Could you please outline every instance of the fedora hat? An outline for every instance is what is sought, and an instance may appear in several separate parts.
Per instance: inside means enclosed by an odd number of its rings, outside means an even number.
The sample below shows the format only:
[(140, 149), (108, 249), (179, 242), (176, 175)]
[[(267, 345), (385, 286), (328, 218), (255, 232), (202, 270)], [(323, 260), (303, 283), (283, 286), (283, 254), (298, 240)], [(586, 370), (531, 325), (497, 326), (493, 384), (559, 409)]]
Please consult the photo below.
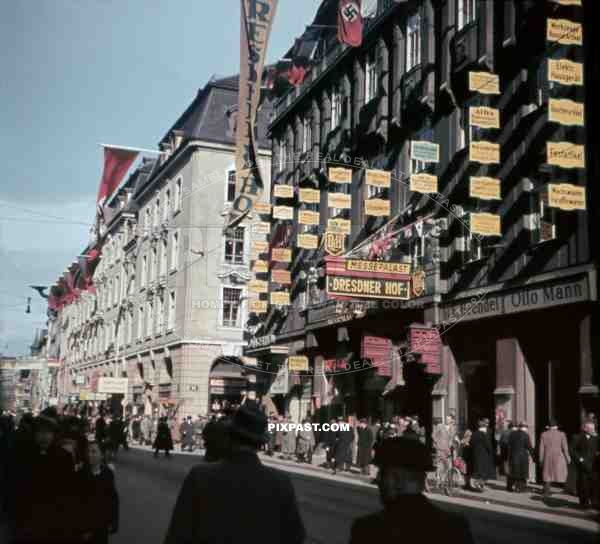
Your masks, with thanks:
[(263, 444), (269, 440), (269, 436), (267, 432), (268, 419), (264, 413), (253, 403), (247, 402), (241, 406), (234, 414), (232, 419), (229, 425), (229, 429), (232, 435), (236, 435), (245, 440), (257, 445)]

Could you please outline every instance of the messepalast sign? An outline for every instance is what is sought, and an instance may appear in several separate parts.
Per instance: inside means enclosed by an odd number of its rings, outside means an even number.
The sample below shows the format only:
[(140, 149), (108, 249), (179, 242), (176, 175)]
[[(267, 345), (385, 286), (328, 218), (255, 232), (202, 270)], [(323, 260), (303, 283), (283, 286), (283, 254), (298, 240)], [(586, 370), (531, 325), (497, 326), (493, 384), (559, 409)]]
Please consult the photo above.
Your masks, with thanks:
[(410, 266), (403, 263), (354, 259), (347, 259), (336, 257), (327, 257), (326, 262), (326, 284), (328, 296), (335, 299), (364, 298), (406, 300), (410, 298)]

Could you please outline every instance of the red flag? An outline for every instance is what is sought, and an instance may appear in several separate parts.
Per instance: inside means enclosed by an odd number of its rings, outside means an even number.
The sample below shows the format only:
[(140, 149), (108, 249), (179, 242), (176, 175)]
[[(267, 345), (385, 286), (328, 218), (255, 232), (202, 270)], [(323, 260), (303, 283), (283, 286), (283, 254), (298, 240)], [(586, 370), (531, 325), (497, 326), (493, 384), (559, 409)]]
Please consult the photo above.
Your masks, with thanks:
[(361, 0), (339, 0), (338, 14), (337, 35), (339, 41), (353, 47), (358, 47), (362, 45), (363, 23), (363, 18), (361, 14)]
[(100, 210), (108, 198), (112, 195), (119, 185), (133, 162), (140, 152), (126, 149), (104, 146), (104, 166), (102, 178), (98, 193), (97, 202), (98, 207)]
[(292, 65), (288, 71), (288, 79), (291, 85), (296, 86), (301, 85), (304, 80), (306, 73), (306, 67), (299, 65)]

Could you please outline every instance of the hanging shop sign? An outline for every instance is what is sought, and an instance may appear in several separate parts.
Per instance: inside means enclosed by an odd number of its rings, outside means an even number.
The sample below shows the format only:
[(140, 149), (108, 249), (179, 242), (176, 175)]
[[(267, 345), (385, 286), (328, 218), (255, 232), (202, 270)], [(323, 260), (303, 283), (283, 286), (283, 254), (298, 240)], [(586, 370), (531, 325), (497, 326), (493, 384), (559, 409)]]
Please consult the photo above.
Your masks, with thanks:
[(259, 214), (268, 215), (271, 213), (271, 206), (268, 202), (259, 201), (254, 204), (254, 211)]
[(582, 6), (582, 0), (548, 0), (550, 1), (557, 4), (565, 6)]
[(330, 255), (334, 256), (338, 256), (342, 255), (345, 251), (346, 239), (346, 234), (326, 231), (324, 235), (324, 248), (326, 252)]
[(435, 163), (439, 162), (439, 145), (428, 141), (411, 141), (410, 156), (411, 159), (429, 163)]
[(268, 307), (268, 303), (266, 300), (256, 299), (249, 299), (249, 312), (257, 314), (263, 314), (267, 312)]
[(293, 220), (294, 212), (293, 207), (287, 206), (274, 206), (273, 211), (273, 219), (289, 220)]
[(277, 262), (290, 263), (292, 259), (292, 253), (291, 249), (287, 248), (272, 248), (271, 253), (271, 259), (273, 262)]
[(470, 231), (475, 234), (479, 234), (483, 236), (501, 236), (501, 219), (499, 215), (488, 213), (470, 213)]
[(252, 252), (261, 253), (266, 253), (268, 249), (268, 243), (265, 241), (257, 240), (253, 240), (251, 243), (251, 250)]
[(547, 41), (557, 43), (564, 45), (583, 45), (583, 34), (582, 25), (579, 23), (565, 19), (553, 19), (549, 18), (547, 21)]
[(311, 234), (299, 234), (297, 237), (297, 247), (304, 249), (309, 249), (313, 250), (318, 248), (318, 236)]
[(567, 126), (584, 126), (584, 104), (567, 99), (556, 99), (550, 98), (548, 105), (548, 121)]
[(438, 329), (419, 324), (411, 324), (409, 330), (410, 352), (421, 356), (421, 363), (425, 364), (427, 373), (432, 374), (441, 374), (441, 365), (440, 363), (442, 344)]
[(340, 297), (345, 298), (362, 298), (385, 299), (407, 300), (410, 298), (409, 293), (409, 280), (388, 280), (372, 278), (364, 278), (348, 276), (328, 276), (326, 284), (328, 296), (332, 298)]
[(297, 356), (289, 356), (287, 360), (288, 365), (288, 370), (292, 372), (300, 372), (309, 370), (309, 362), (308, 357), (296, 355)]
[(469, 72), (469, 91), (473, 92), (477, 92), (481, 94), (485, 94), (500, 95), (500, 89), (499, 76), (496, 74), (488, 72)]
[(270, 303), (273, 305), (286, 306), (290, 306), (290, 296), (289, 291), (280, 291), (276, 292), (270, 292)]
[(351, 195), (343, 193), (328, 193), (328, 208), (351, 209)]
[(273, 269), (271, 272), (271, 282), (283, 285), (291, 285), (291, 273), (289, 270), (281, 269)]
[(500, 180), (496, 178), (486, 177), (470, 177), (469, 192), (469, 196), (473, 198), (478, 198), (484, 200), (501, 200), (501, 187)]
[(547, 162), (549, 165), (558, 166), (564, 168), (584, 168), (585, 166), (584, 145), (580, 145), (567, 142), (547, 142)]
[(298, 214), (298, 220), (299, 224), (310, 225), (319, 225), (320, 220), (320, 216), (319, 212), (309, 211), (305, 210), (301, 210)]
[(271, 227), (271, 223), (267, 221), (259, 221), (252, 224), (252, 233), (256, 235), (262, 235), (269, 234), (270, 232)]
[(333, 183), (346, 184), (350, 184), (352, 180), (352, 170), (345, 168), (329, 168), (328, 173), (328, 177), (329, 181)]
[(498, 164), (500, 161), (500, 144), (487, 141), (478, 141), (474, 142), (471, 142), (469, 148), (469, 161), (485, 164)]
[(126, 395), (128, 386), (128, 378), (100, 377), (98, 380), (97, 393), (121, 394)]
[(469, 107), (469, 119), (470, 125), (485, 129), (500, 128), (500, 114), (498, 109), (484, 106)]
[(268, 293), (268, 282), (263, 280), (253, 279), (248, 282), (248, 291), (255, 293)]
[(365, 200), (365, 214), (369, 216), (385, 217), (390, 215), (390, 201), (386, 199), (381, 199), (375, 198), (371, 199)]
[(273, 195), (278, 198), (293, 198), (294, 194), (294, 189), (292, 185), (279, 184), (274, 186), (273, 191)]
[(422, 194), (437, 193), (438, 191), (438, 180), (437, 176), (431, 175), (424, 173), (420, 173), (418, 174), (414, 174), (410, 176), (410, 190), (414, 192), (424, 193)]
[(578, 210), (586, 210), (586, 188), (582, 186), (577, 186), (566, 183), (555, 184), (551, 183), (548, 186), (548, 207), (556, 208), (567, 211)]
[(392, 340), (386, 337), (376, 336), (367, 334), (363, 334), (361, 341), (361, 358), (370, 360), (376, 369), (378, 374), (384, 376), (391, 376), (391, 360)]
[(350, 220), (346, 219), (333, 218), (328, 220), (327, 225), (327, 231), (332, 232), (349, 235), (351, 231), (351, 224)]
[(559, 83), (563, 85), (570, 85), (583, 86), (583, 64), (565, 59), (548, 59), (548, 80), (550, 81)]
[(408, 279), (410, 272), (410, 264), (396, 262), (359, 259), (328, 259), (326, 262), (326, 270), (328, 274), (338, 274), (373, 277), (376, 276), (388, 279)]
[(299, 201), (303, 203), (316, 204), (320, 203), (320, 191), (316, 189), (308, 188), (300, 188), (299, 191)]
[(382, 170), (374, 170), (370, 169), (366, 171), (366, 184), (370, 186), (374, 186), (384, 188), (389, 188), (391, 184), (391, 172), (386, 171)]
[(268, 264), (266, 261), (262, 260), (255, 260), (252, 266), (252, 272), (257, 273), (267, 273), (268, 271)]
[(286, 395), (289, 391), (289, 377), (288, 370), (286, 366), (282, 366), (277, 373), (276, 377), (272, 383), (269, 388), (268, 394), (272, 396), (275, 395)]

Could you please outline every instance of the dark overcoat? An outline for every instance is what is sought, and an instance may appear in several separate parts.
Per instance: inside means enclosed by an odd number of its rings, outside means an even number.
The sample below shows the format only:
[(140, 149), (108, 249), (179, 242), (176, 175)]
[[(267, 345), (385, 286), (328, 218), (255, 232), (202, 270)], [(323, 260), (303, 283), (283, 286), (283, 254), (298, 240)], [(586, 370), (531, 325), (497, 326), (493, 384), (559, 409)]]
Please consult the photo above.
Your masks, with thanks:
[(262, 465), (256, 454), (251, 451), (234, 455), (225, 461), (195, 466), (186, 477), (175, 506), (164, 544), (228, 543), (241, 542), (268, 544), (300, 544), (305, 539), (305, 530), (299, 513), (294, 491), (289, 477), (279, 470)]
[(357, 430), (358, 435), (357, 448), (358, 446), (357, 457), (357, 464), (363, 468), (371, 463), (374, 438), (373, 430), (369, 427), (363, 428), (359, 427)]
[(470, 444), (470, 457), (471, 473), (474, 478), (486, 480), (495, 478), (496, 474), (494, 460), (494, 452), (491, 440), (488, 433), (478, 430), (472, 433)]
[(119, 497), (116, 489), (114, 475), (113, 471), (107, 466), (103, 465), (97, 475), (88, 470), (86, 472), (86, 498), (89, 521), (89, 526), (94, 533), (111, 532), (116, 532), (119, 525)]
[(508, 442), (508, 468), (510, 477), (516, 480), (527, 480), (529, 475), (529, 458), (533, 451), (529, 435), (526, 431), (520, 430), (515, 430), (509, 435)]
[(367, 544), (391, 542), (412, 542), (455, 544), (473, 544), (474, 542), (468, 522), (461, 514), (453, 513), (443, 510), (435, 505), (422, 495), (406, 495), (382, 511), (356, 519), (352, 525), (351, 532), (350, 544)]
[(598, 445), (598, 436), (590, 436), (588, 439), (583, 432), (577, 435), (572, 439), (571, 448), (571, 458), (580, 473), (587, 474), (592, 474), (595, 466), (597, 467)]
[(334, 454), (336, 466), (340, 468), (344, 464), (352, 464), (352, 444), (354, 440), (354, 431), (350, 429), (346, 431), (340, 431), (337, 433), (337, 437), (334, 449)]
[(173, 449), (173, 442), (170, 429), (167, 423), (164, 422), (160, 422), (157, 427), (157, 431), (156, 436), (154, 443), (154, 449), (160, 450), (164, 450), (169, 451)]

